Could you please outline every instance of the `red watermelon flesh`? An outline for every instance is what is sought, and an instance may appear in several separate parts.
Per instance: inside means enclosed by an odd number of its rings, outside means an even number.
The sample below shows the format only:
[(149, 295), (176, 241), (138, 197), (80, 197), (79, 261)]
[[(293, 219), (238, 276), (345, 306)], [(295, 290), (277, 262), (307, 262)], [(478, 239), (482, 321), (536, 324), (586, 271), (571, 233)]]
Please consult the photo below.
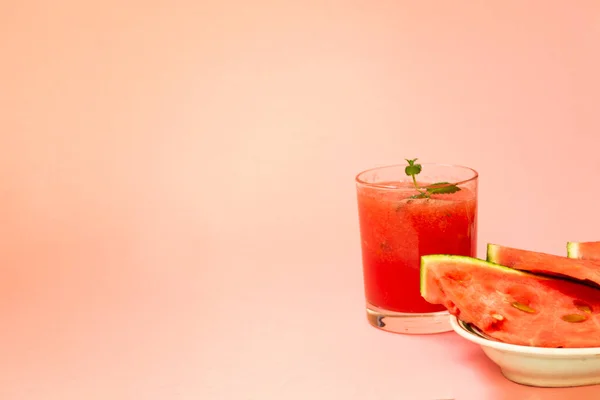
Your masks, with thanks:
[(537, 275), (505, 267), (473, 257), (445, 255), (429, 255), (421, 257), (421, 295), (430, 303), (443, 305), (454, 315), (463, 321), (475, 325), (486, 334), (503, 342), (519, 345), (558, 348), (600, 347), (600, 290), (571, 281)]
[(563, 278), (574, 279), (600, 288), (600, 260), (588, 260), (576, 259), (555, 255), (545, 253), (513, 248), (494, 244), (488, 244), (487, 249), (487, 261), (515, 269), (540, 274), (550, 275)]
[(594, 260), (600, 261), (600, 241), (593, 242), (567, 242), (567, 254), (569, 258), (581, 259)]

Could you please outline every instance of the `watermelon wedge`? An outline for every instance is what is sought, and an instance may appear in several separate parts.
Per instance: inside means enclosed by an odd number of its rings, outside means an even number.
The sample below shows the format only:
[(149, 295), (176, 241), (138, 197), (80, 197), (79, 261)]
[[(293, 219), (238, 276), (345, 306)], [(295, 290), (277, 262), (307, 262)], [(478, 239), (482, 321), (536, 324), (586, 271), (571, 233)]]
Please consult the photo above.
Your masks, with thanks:
[(430, 303), (443, 305), (454, 315), (463, 321), (475, 325), (486, 334), (498, 340), (508, 343), (528, 346), (576, 348), (600, 346), (600, 290), (574, 282), (520, 271), (472, 257), (447, 255), (427, 255), (421, 257), (420, 294)]
[(593, 286), (600, 287), (600, 261), (577, 259), (561, 256), (515, 248), (494, 244), (488, 244), (487, 249), (487, 261), (519, 270), (569, 279), (574, 279)]
[(581, 259), (596, 260), (600, 261), (600, 241), (593, 242), (567, 242), (567, 254), (569, 258)]

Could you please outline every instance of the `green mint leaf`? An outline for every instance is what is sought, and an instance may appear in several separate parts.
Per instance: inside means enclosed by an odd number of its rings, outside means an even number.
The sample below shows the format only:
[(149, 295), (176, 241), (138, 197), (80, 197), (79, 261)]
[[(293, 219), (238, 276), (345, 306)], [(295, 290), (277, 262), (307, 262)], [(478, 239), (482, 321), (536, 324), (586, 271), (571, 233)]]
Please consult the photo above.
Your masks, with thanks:
[(426, 189), (428, 193), (433, 194), (449, 194), (454, 193), (461, 190), (457, 185), (451, 184), (447, 182), (438, 182), (428, 186)]
[(417, 159), (417, 158), (411, 160), (407, 159), (405, 160), (407, 161), (409, 165), (405, 168), (405, 174), (408, 176), (412, 176), (417, 175), (421, 172), (422, 166), (419, 164), (414, 164)]
[(405, 167), (405, 171), (406, 175), (410, 176), (414, 175), (418, 175), (421, 171), (421, 167), (418, 163), (417, 165), (414, 165)]

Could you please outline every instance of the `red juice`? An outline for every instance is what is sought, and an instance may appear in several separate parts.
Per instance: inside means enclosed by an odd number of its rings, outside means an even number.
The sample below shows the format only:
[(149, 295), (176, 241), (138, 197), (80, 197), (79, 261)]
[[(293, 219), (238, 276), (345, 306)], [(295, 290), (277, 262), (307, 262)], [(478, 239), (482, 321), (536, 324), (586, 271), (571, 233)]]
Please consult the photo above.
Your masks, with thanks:
[[(372, 306), (391, 311), (409, 313), (426, 313), (446, 310), (443, 306), (430, 304), (421, 297), (419, 289), (420, 277), (420, 256), (430, 254), (447, 254), (476, 256), (477, 240), (477, 195), (466, 187), (454, 193), (448, 194), (433, 194), (430, 198), (410, 199), (410, 197), (418, 193), (412, 184), (404, 182), (380, 182), (375, 186), (360, 186), (357, 193), (366, 300)], [(420, 181), (419, 185), (426, 185)]]

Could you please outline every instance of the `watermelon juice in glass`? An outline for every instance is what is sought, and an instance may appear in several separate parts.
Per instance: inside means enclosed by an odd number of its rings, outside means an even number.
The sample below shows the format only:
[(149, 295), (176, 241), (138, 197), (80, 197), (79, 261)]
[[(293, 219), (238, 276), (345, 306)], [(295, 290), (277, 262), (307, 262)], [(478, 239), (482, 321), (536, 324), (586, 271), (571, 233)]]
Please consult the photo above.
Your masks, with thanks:
[(356, 176), (356, 183), (367, 319), (375, 327), (396, 333), (419, 334), (436, 333), (450, 331), (448, 311), (442, 306), (428, 303), (420, 296), (420, 256), (430, 254), (444, 254), (476, 256), (477, 238), (477, 195), (478, 173), (473, 169), (461, 166), (438, 164), (418, 164), (416, 160), (407, 160), (406, 164), (381, 167), (363, 171)]

